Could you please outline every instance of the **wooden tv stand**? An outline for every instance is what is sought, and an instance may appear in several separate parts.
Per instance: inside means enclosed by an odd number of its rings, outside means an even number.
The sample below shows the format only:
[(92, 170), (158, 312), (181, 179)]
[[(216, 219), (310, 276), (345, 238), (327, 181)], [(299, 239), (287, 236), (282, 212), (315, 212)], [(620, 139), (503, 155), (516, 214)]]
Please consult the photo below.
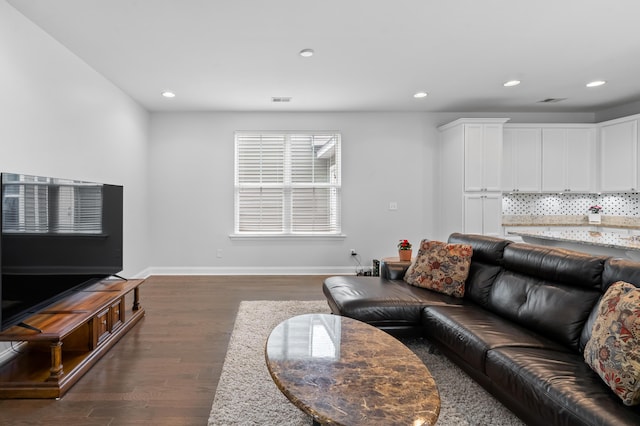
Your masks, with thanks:
[(0, 333), (0, 341), (24, 342), (17, 350), (17, 354), (0, 367), (0, 398), (60, 398), (125, 334), (145, 315), (139, 301), (139, 287), (144, 280), (130, 280), (110, 279), (101, 281), (72, 294), (24, 320), (24, 323), (43, 332), (32, 330), (19, 326), (14, 326)]

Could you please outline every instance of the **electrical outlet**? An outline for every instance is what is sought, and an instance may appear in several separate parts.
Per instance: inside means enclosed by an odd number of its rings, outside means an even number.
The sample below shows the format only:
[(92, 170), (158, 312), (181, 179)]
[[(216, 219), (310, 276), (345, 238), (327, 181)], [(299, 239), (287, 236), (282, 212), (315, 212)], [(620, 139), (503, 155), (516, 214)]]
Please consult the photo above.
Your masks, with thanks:
[(351, 256), (356, 256), (357, 254), (356, 250), (352, 248), (351, 250), (350, 248), (350, 252)]
[(391, 201), (389, 204), (389, 209), (390, 211), (394, 211), (398, 210), (398, 203), (395, 201)]

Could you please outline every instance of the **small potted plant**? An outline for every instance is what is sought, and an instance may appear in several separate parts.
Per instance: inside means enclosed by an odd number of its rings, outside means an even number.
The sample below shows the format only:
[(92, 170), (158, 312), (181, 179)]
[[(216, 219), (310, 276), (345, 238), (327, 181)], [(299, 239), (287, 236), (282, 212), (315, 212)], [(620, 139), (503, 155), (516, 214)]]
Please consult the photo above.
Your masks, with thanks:
[(400, 239), (398, 245), (397, 244), (399, 256), (400, 261), (410, 261), (412, 256), (412, 246), (410, 242), (409, 241), (405, 239), (404, 240)]
[(593, 205), (589, 207), (588, 222), (592, 224), (600, 224), (601, 222), (601, 217), (602, 207), (599, 205)]

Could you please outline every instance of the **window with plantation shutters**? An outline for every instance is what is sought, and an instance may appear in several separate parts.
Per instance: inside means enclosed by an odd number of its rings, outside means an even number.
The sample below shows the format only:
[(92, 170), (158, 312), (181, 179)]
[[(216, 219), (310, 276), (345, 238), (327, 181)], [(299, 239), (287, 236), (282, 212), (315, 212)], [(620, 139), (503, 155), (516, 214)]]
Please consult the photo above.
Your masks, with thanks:
[(239, 132), (235, 136), (235, 233), (241, 235), (336, 235), (341, 233), (340, 220), (340, 133), (304, 132), (280, 133), (259, 132), (255, 133)]

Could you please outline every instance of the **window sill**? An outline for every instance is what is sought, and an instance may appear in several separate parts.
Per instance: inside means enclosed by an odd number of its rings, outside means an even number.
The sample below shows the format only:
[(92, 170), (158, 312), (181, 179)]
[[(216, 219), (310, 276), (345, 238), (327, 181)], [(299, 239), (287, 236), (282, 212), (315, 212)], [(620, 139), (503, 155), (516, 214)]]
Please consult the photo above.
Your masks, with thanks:
[(229, 238), (233, 240), (276, 240), (280, 241), (285, 240), (337, 240), (346, 238), (348, 236), (344, 234), (230, 234)]

